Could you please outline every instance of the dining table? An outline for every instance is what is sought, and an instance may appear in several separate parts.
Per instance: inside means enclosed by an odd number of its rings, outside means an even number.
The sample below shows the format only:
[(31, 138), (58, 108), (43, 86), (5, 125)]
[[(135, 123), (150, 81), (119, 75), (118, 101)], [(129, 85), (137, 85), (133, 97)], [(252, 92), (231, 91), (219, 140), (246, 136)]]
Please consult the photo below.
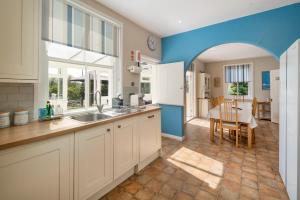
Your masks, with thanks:
[[(238, 115), (238, 122), (246, 125), (248, 134), (248, 147), (252, 149), (252, 141), (254, 132), (254, 128), (256, 128), (257, 124), (255, 118), (252, 114), (252, 102), (239, 102), (237, 103)], [(211, 142), (214, 142), (215, 126), (216, 122), (220, 120), (220, 106), (223, 106), (223, 104), (220, 104), (209, 110), (208, 115), (209, 120), (210, 118), (210, 138)]]

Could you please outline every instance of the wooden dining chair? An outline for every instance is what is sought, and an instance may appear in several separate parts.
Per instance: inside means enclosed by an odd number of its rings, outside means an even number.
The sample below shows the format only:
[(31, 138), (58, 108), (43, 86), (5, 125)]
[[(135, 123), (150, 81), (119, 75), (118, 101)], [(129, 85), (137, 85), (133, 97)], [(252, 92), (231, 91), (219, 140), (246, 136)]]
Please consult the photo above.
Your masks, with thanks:
[(252, 115), (255, 117), (257, 109), (257, 99), (255, 96), (252, 101)]
[(219, 96), (218, 99), (218, 103), (219, 105), (223, 103), (224, 101), (224, 96)]
[(212, 98), (211, 101), (211, 108), (213, 108), (217, 106), (218, 104), (218, 98)]
[(221, 144), (223, 141), (223, 129), (228, 129), (230, 133), (231, 132), (235, 133), (236, 137), (236, 147), (240, 146), (239, 145), (239, 138), (241, 137), (240, 133), (241, 129), (241, 125), (238, 120), (238, 107), (237, 100), (232, 100), (234, 101), (225, 101), (219, 106), (220, 112), (219, 110), (220, 120), (220, 138)]

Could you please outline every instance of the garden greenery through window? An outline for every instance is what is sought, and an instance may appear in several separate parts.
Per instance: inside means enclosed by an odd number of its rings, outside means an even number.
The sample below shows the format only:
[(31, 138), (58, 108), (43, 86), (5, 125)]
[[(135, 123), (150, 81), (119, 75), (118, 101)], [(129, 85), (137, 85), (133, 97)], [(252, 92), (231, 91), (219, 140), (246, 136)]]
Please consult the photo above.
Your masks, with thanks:
[(252, 65), (250, 64), (234, 64), (232, 65), (228, 65), (224, 66), (224, 94), (226, 98), (230, 98), (239, 96), (243, 96), (246, 99), (251, 99), (253, 94), (252, 88), (253, 88), (252, 76), (253, 72)]

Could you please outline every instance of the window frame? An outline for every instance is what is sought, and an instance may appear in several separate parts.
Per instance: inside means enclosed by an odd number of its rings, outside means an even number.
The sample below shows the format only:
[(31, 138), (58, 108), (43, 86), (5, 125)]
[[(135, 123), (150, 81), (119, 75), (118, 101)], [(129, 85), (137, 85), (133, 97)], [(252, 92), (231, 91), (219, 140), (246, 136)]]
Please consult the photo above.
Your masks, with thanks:
[(231, 99), (235, 97), (233, 95), (228, 95), (228, 88), (231, 83), (226, 83), (225, 80), (225, 67), (227, 66), (244, 65), (249, 65), (250, 67), (250, 73), (251, 75), (250, 80), (252, 80), (248, 82), (248, 95), (243, 97), (245, 98), (244, 99), (250, 100), (253, 99), (254, 95), (254, 66), (253, 62), (247, 62), (243, 63), (239, 63), (227, 64), (223, 65), (222, 69), (223, 71), (223, 94), (226, 100), (227, 99)]
[[(150, 77), (150, 81), (142, 81), (142, 76), (141, 71), (139, 78), (139, 93), (142, 93), (141, 88), (141, 83), (143, 82), (150, 83), (150, 93), (147, 95), (151, 95), (151, 99), (152, 97), (152, 84), (153, 86), (152, 82), (153, 80), (152, 75), (153, 77), (152, 68), (149, 73), (144, 77)], [(154, 58), (143, 55), (141, 55), (141, 61), (142, 63), (145, 62), (149, 65), (157, 65), (161, 62), (160, 61)]]
[[(123, 94), (123, 44), (123, 23), (120, 21), (102, 12), (83, 2), (79, 2), (74, 0), (63, 0), (71, 5), (75, 6), (83, 10), (107, 21), (113, 24), (119, 28), (118, 41), (118, 56), (115, 63), (113, 73), (113, 97), (119, 94)], [(37, 120), (38, 118), (38, 109), (45, 107), (47, 99), (49, 101), (49, 83), (48, 64), (49, 58), (47, 55), (45, 41), (42, 40), (42, 31), (40, 27), (39, 30), (39, 65), (48, 67), (42, 67), (39, 71), (39, 83), (34, 85), (34, 104), (37, 105), (34, 109), (34, 119)], [(93, 108), (91, 109), (80, 109), (72, 111), (71, 113), (76, 113), (86, 111), (93, 111), (97, 108)], [(40, 24), (42, 21), (42, 5), (40, 5), (39, 10), (39, 18)], [(65, 115), (69, 115), (69, 112), (64, 112)], [(75, 63), (71, 62), (74, 64), (79, 64)]]

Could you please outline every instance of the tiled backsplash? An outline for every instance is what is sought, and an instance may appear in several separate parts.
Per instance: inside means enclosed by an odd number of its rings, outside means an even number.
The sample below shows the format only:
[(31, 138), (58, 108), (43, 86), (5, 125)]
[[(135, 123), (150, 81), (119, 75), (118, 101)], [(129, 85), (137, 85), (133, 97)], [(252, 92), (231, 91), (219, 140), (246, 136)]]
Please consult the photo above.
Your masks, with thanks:
[(34, 86), (33, 84), (29, 84), (9, 83), (0, 83), (0, 112), (2, 112), (6, 111), (11, 112), (11, 115), (15, 110), (19, 109), (28, 110), (29, 112), (29, 118), (31, 121), (33, 117), (34, 101)]

